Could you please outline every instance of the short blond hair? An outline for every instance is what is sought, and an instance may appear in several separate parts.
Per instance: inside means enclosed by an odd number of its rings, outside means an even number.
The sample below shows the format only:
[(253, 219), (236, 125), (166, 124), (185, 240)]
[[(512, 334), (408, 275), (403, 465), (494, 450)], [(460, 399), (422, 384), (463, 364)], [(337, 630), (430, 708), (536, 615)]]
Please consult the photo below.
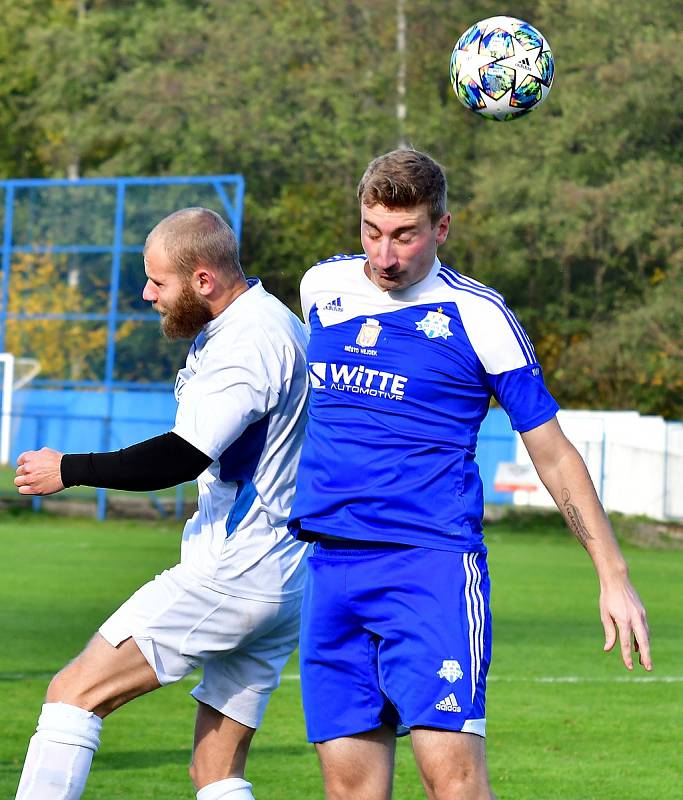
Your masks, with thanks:
[(153, 241), (160, 240), (172, 266), (180, 274), (189, 278), (200, 264), (212, 266), (228, 274), (237, 277), (243, 276), (239, 255), (239, 249), (236, 237), (232, 229), (219, 214), (209, 209), (201, 207), (189, 207), (174, 212), (163, 219), (150, 231), (145, 242), (144, 253)]
[(373, 160), (366, 169), (358, 185), (357, 193), (360, 204), (370, 207), (380, 204), (390, 209), (401, 208), (412, 208), (424, 204), (428, 206), (431, 223), (435, 225), (447, 211), (447, 181), (443, 167), (425, 153), (409, 148), (402, 148), (387, 153)]

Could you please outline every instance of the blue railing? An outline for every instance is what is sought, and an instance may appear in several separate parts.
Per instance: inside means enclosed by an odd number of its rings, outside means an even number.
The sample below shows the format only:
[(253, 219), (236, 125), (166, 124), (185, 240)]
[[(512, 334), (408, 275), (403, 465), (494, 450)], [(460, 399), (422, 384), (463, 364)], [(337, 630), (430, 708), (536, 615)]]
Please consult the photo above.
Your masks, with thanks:
[[(37, 321), (98, 322), (106, 326), (106, 342), (101, 375), (94, 379), (78, 379), (71, 376), (34, 378), (31, 386), (61, 389), (95, 389), (105, 396), (104, 407), (100, 411), (101, 428), (98, 440), (92, 440), (89, 449), (113, 450), (114, 394), (118, 391), (171, 391), (174, 373), (169, 369), (168, 383), (157, 380), (143, 383), (126, 379), (125, 365), (117, 364), (117, 330), (125, 322), (158, 323), (158, 315), (151, 311), (121, 311), (121, 302), (134, 306), (136, 301), (121, 294), (122, 260), (123, 255), (142, 253), (146, 233), (163, 217), (179, 208), (196, 205), (211, 207), (226, 218), (240, 242), (243, 221), (244, 181), (241, 175), (209, 175), (203, 176), (85, 178), (76, 180), (62, 179), (21, 179), (0, 181), (2, 224), (2, 272), (0, 284), (0, 353), (6, 349), (7, 322), (18, 324)], [(109, 260), (106, 309), (95, 311), (52, 313), (10, 311), (13, 263), (18, 255), (54, 255), (77, 258), (86, 255), (101, 255)], [(98, 517), (103, 518), (106, 512), (106, 493), (101, 490), (98, 494)], [(15, 356), (35, 355), (16, 351)]]

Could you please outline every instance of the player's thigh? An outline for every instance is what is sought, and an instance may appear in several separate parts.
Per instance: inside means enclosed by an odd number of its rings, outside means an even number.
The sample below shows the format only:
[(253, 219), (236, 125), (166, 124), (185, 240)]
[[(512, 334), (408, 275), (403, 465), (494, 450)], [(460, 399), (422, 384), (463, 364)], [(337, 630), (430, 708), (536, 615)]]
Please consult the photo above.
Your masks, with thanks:
[(395, 732), (393, 727), (384, 725), (372, 731), (317, 743), (316, 748), (320, 760), (327, 800), (388, 800), (391, 796), (395, 749)]
[(229, 602), (230, 610), (226, 615), (218, 614), (212, 624), (217, 622), (226, 631), (236, 623), (239, 629), (232, 638), (240, 640), (237, 645), (216, 653), (203, 661), (203, 675), (200, 684), (192, 690), (192, 695), (199, 701), (241, 724), (256, 730), (260, 725), (271, 694), (279, 685), (281, 672), (297, 645), (300, 625), (300, 602), (299, 598), (279, 603), (266, 602), (250, 599), (231, 598)]
[(414, 754), (429, 800), (449, 800), (456, 797), (460, 800), (489, 800), (492, 796), (489, 784), (486, 762), (485, 739), (475, 734), (422, 728), (412, 728), (411, 737)]
[(46, 698), (47, 702), (63, 702), (80, 707), (104, 717), (116, 708), (134, 698), (159, 687), (157, 677), (133, 639), (126, 639), (115, 648), (98, 633), (92, 639), (82, 653), (55, 676), (49, 685)]

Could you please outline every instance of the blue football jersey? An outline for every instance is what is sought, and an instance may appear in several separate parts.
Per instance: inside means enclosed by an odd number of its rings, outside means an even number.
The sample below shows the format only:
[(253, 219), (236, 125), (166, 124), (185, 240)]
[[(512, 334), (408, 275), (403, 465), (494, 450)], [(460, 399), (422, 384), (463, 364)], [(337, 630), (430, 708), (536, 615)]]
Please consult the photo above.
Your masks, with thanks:
[(404, 290), (383, 292), (364, 273), (365, 256), (338, 256), (312, 267), (301, 283), (302, 309), (311, 334), (307, 357), (311, 388), (308, 425), (300, 463), (290, 528), (296, 537), (302, 530), (361, 540), (379, 540), (466, 552), (484, 549), (482, 533), (483, 491), (475, 456), (478, 433), (493, 395), (509, 415), (514, 429), (524, 432), (540, 425), (555, 416), (559, 407), (546, 388), (533, 346), (525, 332), (498, 292), (438, 262), (421, 282)]

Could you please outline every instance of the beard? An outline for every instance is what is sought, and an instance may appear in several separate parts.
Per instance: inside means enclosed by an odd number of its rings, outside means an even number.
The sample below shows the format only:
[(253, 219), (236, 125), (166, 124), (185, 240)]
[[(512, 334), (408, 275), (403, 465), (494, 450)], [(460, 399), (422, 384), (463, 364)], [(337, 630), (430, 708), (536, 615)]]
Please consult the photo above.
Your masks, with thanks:
[(161, 313), (160, 323), (162, 332), (166, 338), (171, 340), (180, 339), (194, 339), (204, 325), (211, 320), (213, 316), (205, 299), (194, 292), (190, 283), (183, 283), (179, 296), (174, 304)]

